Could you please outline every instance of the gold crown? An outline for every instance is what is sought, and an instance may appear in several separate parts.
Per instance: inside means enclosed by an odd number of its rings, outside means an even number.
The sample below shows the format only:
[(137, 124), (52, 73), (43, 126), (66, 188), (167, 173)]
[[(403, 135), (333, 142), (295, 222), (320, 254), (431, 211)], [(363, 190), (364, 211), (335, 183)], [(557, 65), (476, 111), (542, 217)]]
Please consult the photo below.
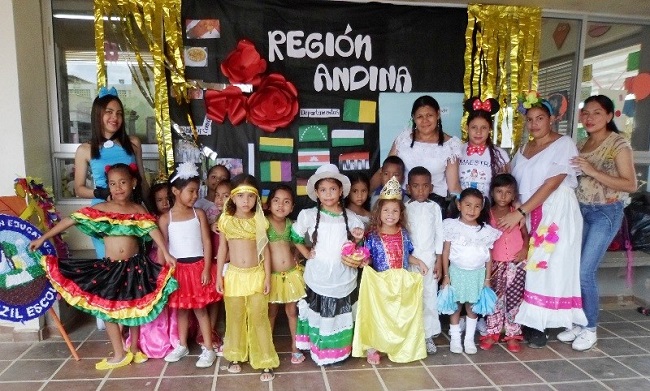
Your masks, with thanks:
[(402, 192), (401, 185), (394, 175), (384, 186), (381, 191), (379, 195), (379, 199), (394, 200), (402, 200)]

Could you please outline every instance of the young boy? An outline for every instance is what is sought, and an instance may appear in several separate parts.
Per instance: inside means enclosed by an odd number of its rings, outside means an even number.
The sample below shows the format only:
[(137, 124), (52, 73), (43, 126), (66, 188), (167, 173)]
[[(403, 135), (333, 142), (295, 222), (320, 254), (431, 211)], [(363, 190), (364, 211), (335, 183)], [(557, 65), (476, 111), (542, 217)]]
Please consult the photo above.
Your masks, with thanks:
[[(381, 185), (372, 193), (370, 203), (371, 211), (379, 197), (381, 190), (388, 181), (394, 176), (402, 186), (404, 182), (405, 165), (401, 158), (397, 156), (388, 156), (383, 162), (381, 169)], [(405, 203), (408, 200), (404, 200)]]
[(421, 166), (412, 168), (409, 173), (407, 189), (411, 199), (406, 202), (406, 210), (408, 218), (408, 228), (414, 248), (413, 256), (422, 260), (429, 269), (423, 280), (424, 287), (424, 321), (426, 349), (428, 354), (434, 354), (437, 350), (433, 338), (441, 332), (441, 327), (437, 307), (437, 300), (438, 280), (441, 276), (442, 270), (441, 256), (443, 248), (442, 223), (442, 213), (439, 205), (428, 198), (433, 189), (430, 171)]

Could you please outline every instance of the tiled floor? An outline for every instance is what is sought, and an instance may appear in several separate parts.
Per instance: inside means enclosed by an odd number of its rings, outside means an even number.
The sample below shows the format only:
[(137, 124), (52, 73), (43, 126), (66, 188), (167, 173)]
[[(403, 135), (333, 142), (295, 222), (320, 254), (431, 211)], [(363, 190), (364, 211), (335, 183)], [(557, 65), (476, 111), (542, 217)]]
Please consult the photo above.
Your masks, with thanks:
[(546, 348), (537, 350), (525, 347), (519, 354), (512, 354), (500, 345), (487, 352), (479, 350), (474, 356), (449, 354), (448, 339), (443, 335), (437, 339), (439, 352), (423, 360), (407, 364), (392, 364), (384, 357), (380, 365), (372, 367), (364, 359), (352, 358), (341, 364), (322, 368), (316, 366), (309, 359), (298, 365), (292, 365), (289, 360), (289, 337), (280, 334), (276, 338), (276, 346), (281, 358), (281, 364), (272, 383), (261, 383), (256, 372), (245, 365), (241, 374), (229, 374), (225, 369), (226, 362), (221, 358), (213, 368), (197, 369), (194, 365), (199, 350), (195, 345), (190, 352), (194, 355), (171, 365), (159, 359), (106, 372), (95, 371), (94, 363), (109, 353), (110, 348), (105, 333), (94, 330), (94, 322), (89, 322), (69, 332), (78, 349), (81, 360), (75, 362), (60, 337), (37, 343), (0, 343), (0, 391), (61, 390), (71, 391), (88, 390), (169, 390), (180, 391), (203, 390), (306, 390), (310, 391), (331, 390), (436, 390), (440, 389), (487, 390), (650, 390), (650, 317), (642, 316), (633, 309), (602, 311), (598, 347), (584, 353), (575, 352), (568, 346), (553, 339)]

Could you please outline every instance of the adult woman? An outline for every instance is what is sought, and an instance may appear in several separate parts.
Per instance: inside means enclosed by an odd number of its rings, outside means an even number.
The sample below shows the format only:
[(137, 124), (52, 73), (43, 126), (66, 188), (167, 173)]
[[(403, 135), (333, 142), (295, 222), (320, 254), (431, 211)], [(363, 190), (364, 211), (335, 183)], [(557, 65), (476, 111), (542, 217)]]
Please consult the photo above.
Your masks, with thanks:
[[(458, 138), (449, 136), (443, 132), (439, 104), (433, 97), (425, 95), (418, 98), (413, 104), (411, 114), (413, 125), (411, 130), (405, 130), (396, 137), (388, 155), (394, 155), (400, 157), (405, 163), (405, 178), (413, 167), (422, 166), (428, 169), (432, 176), (433, 191), (432, 197), (436, 202), (444, 204), (444, 200), (448, 194), (448, 190), (452, 194), (460, 194), (460, 188), (457, 159), (460, 155), (461, 142)], [(376, 189), (380, 183), (380, 170), (371, 178), (371, 188)]]
[(537, 348), (543, 347), (547, 340), (545, 328), (570, 327), (574, 324), (587, 324), (580, 298), (579, 273), (580, 245), (582, 231), (582, 218), (574, 191), (577, 184), (576, 173), (569, 161), (578, 154), (575, 144), (568, 136), (562, 136), (552, 130), (553, 118), (551, 104), (530, 92), (525, 107), (520, 107), (526, 114), (526, 125), (533, 139), (519, 149), (511, 163), (512, 173), (518, 182), (521, 206), (498, 220), (499, 229), (515, 229), (522, 220), (526, 219), (531, 237), (531, 244), (528, 254), (524, 299), (514, 321), (530, 328), (528, 338), (530, 347)]
[[(118, 163), (137, 164), (141, 184), (143, 191), (141, 200), (145, 198), (148, 185), (145, 179), (142, 158), (141, 142), (136, 136), (128, 136), (125, 131), (123, 116), (124, 110), (121, 102), (114, 87), (109, 90), (103, 86), (98, 96), (93, 102), (91, 113), (91, 128), (92, 132), (90, 142), (84, 143), (79, 146), (75, 154), (74, 177), (75, 193), (77, 197), (93, 199), (91, 205), (97, 204), (106, 200), (110, 195), (106, 181), (105, 167)], [(104, 249), (103, 240), (92, 238), (97, 257), (104, 258)], [(90, 188), (85, 184), (89, 168), (96, 188)], [(137, 200), (139, 194), (134, 193)]]
[(557, 339), (566, 343), (572, 343), (573, 350), (584, 351), (592, 348), (597, 342), (596, 329), (599, 311), (599, 295), (597, 281), (597, 270), (609, 245), (622, 223), (624, 203), (630, 192), (636, 191), (637, 185), (631, 146), (618, 132), (616, 125), (613, 121), (614, 113), (614, 103), (605, 95), (595, 95), (586, 99), (579, 118), (589, 136), (577, 144), (580, 154), (571, 161), (582, 173), (579, 179), (576, 193), (584, 221), (580, 267), (580, 281), (583, 307), (588, 321), (586, 327), (575, 326), (559, 334)]

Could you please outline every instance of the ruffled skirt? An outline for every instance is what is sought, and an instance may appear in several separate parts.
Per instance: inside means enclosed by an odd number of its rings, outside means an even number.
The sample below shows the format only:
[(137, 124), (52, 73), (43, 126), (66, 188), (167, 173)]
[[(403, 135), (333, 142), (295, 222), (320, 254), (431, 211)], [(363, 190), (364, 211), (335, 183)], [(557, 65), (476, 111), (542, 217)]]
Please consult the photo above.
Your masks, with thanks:
[(271, 290), (269, 296), (269, 303), (289, 303), (296, 302), (306, 296), (305, 286), (302, 269), (299, 265), (298, 265), (285, 272), (273, 272), (271, 275)]
[(107, 258), (99, 259), (63, 259), (59, 260), (54, 256), (50, 255), (42, 257), (41, 262), (53, 286), (70, 305), (106, 321), (131, 326), (138, 326), (149, 322), (158, 317), (166, 304), (171, 293), (178, 289), (178, 283), (172, 276), (172, 270), (167, 267), (151, 262), (146, 256), (138, 254), (128, 259), (114, 261)]
[(212, 264), (210, 276), (211, 276), (210, 283), (204, 286), (201, 283), (201, 277), (205, 264), (204, 260), (200, 260), (192, 263), (184, 263), (178, 262), (176, 268), (174, 275), (179, 285), (179, 289), (170, 296), (169, 301), (170, 308), (187, 309), (192, 309), (205, 308), (208, 304), (221, 300), (221, 295), (216, 290), (216, 265)]

